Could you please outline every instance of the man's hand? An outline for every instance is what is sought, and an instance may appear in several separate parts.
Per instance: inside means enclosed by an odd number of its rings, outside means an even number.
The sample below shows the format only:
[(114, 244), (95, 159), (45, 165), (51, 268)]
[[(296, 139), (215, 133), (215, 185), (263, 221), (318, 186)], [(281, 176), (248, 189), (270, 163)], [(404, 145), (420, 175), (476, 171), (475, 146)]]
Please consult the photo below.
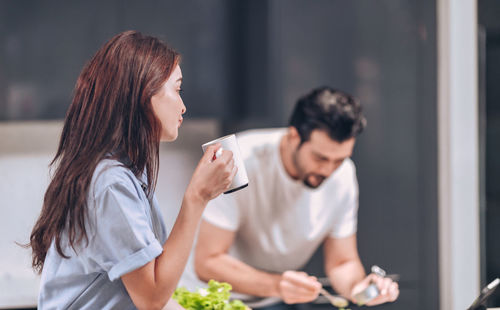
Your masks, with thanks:
[(286, 304), (304, 303), (314, 301), (318, 297), (320, 290), (322, 286), (318, 281), (316, 277), (310, 276), (304, 272), (291, 271), (287, 271), (282, 274), (279, 284), (279, 290), (280, 296)]
[(374, 274), (370, 274), (364, 279), (353, 287), (351, 294), (351, 299), (354, 303), (358, 303), (352, 296), (362, 291), (368, 287), (372, 282), (376, 284), (378, 289), (379, 289), (380, 295), (372, 300), (365, 305), (369, 306), (378, 305), (383, 303), (395, 301), (399, 295), (399, 290), (398, 283), (393, 281), (389, 278), (384, 278)]

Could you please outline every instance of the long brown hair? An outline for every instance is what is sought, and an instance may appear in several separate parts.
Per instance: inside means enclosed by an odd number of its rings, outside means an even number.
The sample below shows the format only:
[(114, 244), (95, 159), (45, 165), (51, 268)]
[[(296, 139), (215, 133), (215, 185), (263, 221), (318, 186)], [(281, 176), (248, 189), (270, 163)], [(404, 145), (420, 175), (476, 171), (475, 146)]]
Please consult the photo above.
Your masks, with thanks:
[(91, 180), (97, 164), (110, 153), (125, 155), (129, 160), (124, 165), (137, 176), (147, 173), (147, 195), (153, 195), (158, 173), (161, 126), (152, 109), (151, 97), (158, 92), (179, 61), (180, 55), (156, 38), (144, 35), (135, 31), (126, 31), (115, 36), (100, 48), (90, 61), (84, 67), (77, 81), (72, 102), (67, 113), (57, 153), (49, 166), (56, 168), (54, 174), (45, 194), (42, 211), (31, 233), (29, 245), (32, 249), (32, 268), (41, 273), (47, 252), (53, 239), (59, 255), (68, 258), (63, 252), (61, 242), (65, 233), (70, 246), (74, 249), (76, 244), (88, 239), (85, 224), (87, 213), (86, 202)]

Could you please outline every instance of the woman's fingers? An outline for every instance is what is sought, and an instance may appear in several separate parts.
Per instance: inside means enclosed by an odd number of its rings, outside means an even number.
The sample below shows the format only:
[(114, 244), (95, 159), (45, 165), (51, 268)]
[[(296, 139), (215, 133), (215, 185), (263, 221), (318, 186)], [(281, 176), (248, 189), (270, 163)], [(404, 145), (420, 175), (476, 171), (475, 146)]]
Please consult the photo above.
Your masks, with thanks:
[(216, 144), (209, 145), (205, 150), (205, 152), (202, 158), (203, 161), (209, 163), (216, 159), (216, 152), (221, 148), (221, 144), (219, 143), (214, 143)]

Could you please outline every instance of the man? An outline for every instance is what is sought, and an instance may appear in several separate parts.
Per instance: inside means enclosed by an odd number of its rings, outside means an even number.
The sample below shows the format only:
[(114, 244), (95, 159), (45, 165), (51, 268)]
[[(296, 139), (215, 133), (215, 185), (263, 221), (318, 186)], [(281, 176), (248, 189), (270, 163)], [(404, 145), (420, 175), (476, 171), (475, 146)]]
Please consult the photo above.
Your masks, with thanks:
[(274, 305), (266, 309), (293, 309), (293, 304), (310, 302), (317, 298), (321, 285), (316, 278), (298, 270), (303, 267), (320, 245), (324, 244), (325, 270), (335, 291), (355, 302), (354, 294), (366, 288), (373, 281), (382, 293), (367, 305), (374, 305), (395, 300), (399, 293), (398, 284), (373, 274), (366, 276), (358, 254), (356, 240), (358, 199), (358, 187), (354, 164), (350, 159), (357, 135), (362, 132), (366, 122), (358, 102), (348, 94), (326, 87), (315, 89), (297, 101), (288, 128), (247, 131), (238, 135), (238, 140), (249, 178), (249, 188), (227, 195), (221, 195), (207, 206), (202, 221), (195, 251), (194, 266), (198, 277), (205, 281), (213, 279), (230, 283), (234, 291), (243, 294), (242, 299), (254, 307)]

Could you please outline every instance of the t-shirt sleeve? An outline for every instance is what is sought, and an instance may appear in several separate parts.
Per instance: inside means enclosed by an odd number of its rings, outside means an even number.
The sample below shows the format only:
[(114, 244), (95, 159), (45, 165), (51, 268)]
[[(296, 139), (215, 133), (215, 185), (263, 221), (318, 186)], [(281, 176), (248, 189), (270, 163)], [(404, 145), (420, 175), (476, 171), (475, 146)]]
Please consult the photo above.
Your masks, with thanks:
[(89, 210), (89, 213), (94, 213), (95, 232), (89, 245), (90, 251), (89, 259), (93, 260), (97, 264), (106, 272), (111, 281), (119, 278), (123, 275), (139, 268), (151, 261), (162, 253), (163, 249), (156, 237), (150, 225), (150, 220), (145, 208), (151, 207), (139, 197), (132, 183), (118, 182), (107, 186), (95, 199), (95, 209)]
[(337, 213), (334, 220), (333, 227), (330, 233), (330, 237), (335, 238), (344, 238), (353, 235), (357, 230), (357, 221), (359, 200), (358, 197), (359, 195), (358, 184), (354, 169), (353, 169), (345, 188), (343, 197), (340, 201), (340, 212)]
[(211, 224), (223, 229), (231, 231), (235, 231), (238, 229), (240, 222), (240, 213), (238, 205), (233, 197), (237, 196), (233, 194), (229, 195), (222, 194), (209, 202), (203, 214), (203, 219)]

